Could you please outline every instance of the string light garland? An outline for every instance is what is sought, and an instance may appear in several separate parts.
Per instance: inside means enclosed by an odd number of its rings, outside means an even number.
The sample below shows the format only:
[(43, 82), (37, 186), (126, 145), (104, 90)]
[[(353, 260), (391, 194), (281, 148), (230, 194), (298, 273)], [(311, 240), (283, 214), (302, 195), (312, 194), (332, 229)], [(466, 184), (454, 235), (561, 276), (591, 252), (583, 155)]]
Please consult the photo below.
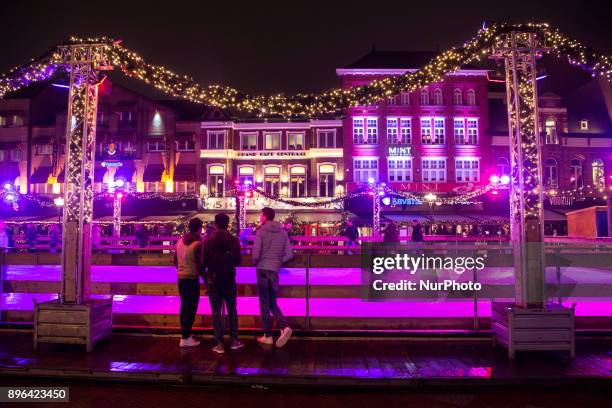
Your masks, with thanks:
[[(239, 110), (260, 116), (313, 117), (338, 113), (348, 107), (370, 105), (401, 92), (413, 92), (432, 83), (440, 82), (445, 75), (455, 72), (465, 65), (477, 62), (489, 56), (494, 45), (504, 33), (515, 31), (536, 33), (542, 37), (545, 44), (557, 56), (567, 58), (570, 63), (588, 71), (594, 76), (600, 76), (612, 80), (612, 57), (600, 54), (561, 33), (545, 23), (510, 24), (506, 23), (495, 23), (487, 27), (481, 28), (475, 37), (461, 45), (440, 53), (421, 69), (401, 75), (374, 80), (370, 84), (346, 89), (337, 88), (318, 94), (308, 94), (302, 93), (291, 96), (281, 94), (252, 96), (230, 87), (218, 85), (201, 85), (188, 76), (175, 73), (168, 68), (147, 63), (142, 57), (123, 46), (120, 42), (106, 37), (98, 38), (70, 38), (68, 44), (99, 43), (106, 44), (110, 63), (121, 70), (127, 76), (139, 79), (172, 96), (218, 108)], [(0, 98), (31, 83), (49, 78), (58, 69), (59, 53), (52, 51), (22, 67), (15, 68), (0, 77)]]

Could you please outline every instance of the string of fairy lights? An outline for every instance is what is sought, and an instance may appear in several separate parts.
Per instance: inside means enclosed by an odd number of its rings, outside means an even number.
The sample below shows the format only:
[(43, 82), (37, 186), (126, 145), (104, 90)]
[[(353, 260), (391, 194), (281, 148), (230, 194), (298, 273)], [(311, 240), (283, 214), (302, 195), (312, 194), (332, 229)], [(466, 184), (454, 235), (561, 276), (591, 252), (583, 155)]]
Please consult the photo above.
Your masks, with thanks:
[[(370, 84), (346, 89), (336, 88), (317, 94), (300, 93), (295, 95), (276, 94), (272, 95), (249, 95), (231, 87), (215, 84), (203, 85), (186, 75), (178, 74), (165, 67), (147, 63), (141, 56), (125, 47), (120, 42), (106, 37), (96, 38), (70, 38), (68, 44), (102, 43), (107, 45), (109, 62), (130, 77), (136, 78), (172, 96), (215, 107), (238, 110), (255, 114), (259, 116), (312, 117), (339, 112), (348, 107), (372, 105), (378, 101), (402, 92), (413, 92), (430, 84), (441, 81), (444, 76), (459, 70), (462, 66), (477, 62), (489, 56), (493, 48), (503, 34), (515, 31), (537, 34), (548, 49), (557, 56), (567, 58), (571, 64), (585, 69), (593, 75), (612, 80), (612, 57), (598, 53), (563, 34), (545, 23), (510, 24), (506, 23), (495, 23), (479, 30), (475, 37), (461, 45), (441, 53), (419, 70), (372, 81)], [(42, 57), (0, 76), (0, 97), (24, 87), (31, 83), (49, 78), (58, 70), (59, 55), (58, 50), (52, 50)]]

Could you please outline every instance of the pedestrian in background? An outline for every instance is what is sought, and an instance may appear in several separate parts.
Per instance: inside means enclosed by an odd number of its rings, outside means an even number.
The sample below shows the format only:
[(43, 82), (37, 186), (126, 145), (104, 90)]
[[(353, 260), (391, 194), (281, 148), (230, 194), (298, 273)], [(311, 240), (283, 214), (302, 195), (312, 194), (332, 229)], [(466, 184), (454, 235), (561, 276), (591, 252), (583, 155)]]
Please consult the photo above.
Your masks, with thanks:
[(192, 327), (195, 320), (199, 302), (200, 294), (200, 275), (203, 271), (202, 266), (202, 239), (200, 235), (202, 228), (203, 222), (197, 217), (190, 220), (188, 226), (188, 231), (177, 241), (175, 254), (174, 263), (177, 268), (178, 282), (178, 286), (180, 298), (180, 320), (182, 337), (179, 344), (180, 347), (190, 347), (197, 346), (201, 343), (192, 337)]
[(34, 252), (36, 251), (36, 247), (37, 239), (38, 234), (36, 226), (32, 224), (28, 224), (26, 228), (25, 234), (25, 238), (29, 252)]
[(278, 222), (274, 221), (275, 213), (272, 208), (264, 207), (260, 217), (261, 226), (256, 235), (253, 251), (253, 261), (256, 267), (258, 291), (261, 317), (263, 325), (264, 335), (257, 339), (260, 344), (273, 345), (271, 313), (273, 315), (281, 332), (276, 342), (276, 347), (283, 347), (291, 336), (292, 330), (287, 323), (277, 302), (279, 287), (279, 272), (281, 264), (290, 260), (293, 256), (291, 245), (287, 233)]
[(228, 230), (230, 220), (227, 214), (216, 214), (214, 224), (214, 231), (210, 237), (203, 242), (203, 266), (205, 270), (204, 279), (208, 294), (212, 313), (214, 334), (216, 343), (212, 350), (216, 353), (221, 354), (225, 352), (223, 341), (223, 328), (222, 311), (225, 304), (229, 320), (231, 344), (231, 349), (236, 350), (241, 348), (245, 345), (238, 340), (237, 290), (236, 281), (236, 267), (240, 265), (241, 259), (240, 243), (237, 237), (233, 236)]
[(49, 232), (49, 245), (51, 254), (56, 252), (56, 248), (59, 242), (59, 237), (60, 235), (58, 226), (56, 224), (52, 224), (50, 227)]

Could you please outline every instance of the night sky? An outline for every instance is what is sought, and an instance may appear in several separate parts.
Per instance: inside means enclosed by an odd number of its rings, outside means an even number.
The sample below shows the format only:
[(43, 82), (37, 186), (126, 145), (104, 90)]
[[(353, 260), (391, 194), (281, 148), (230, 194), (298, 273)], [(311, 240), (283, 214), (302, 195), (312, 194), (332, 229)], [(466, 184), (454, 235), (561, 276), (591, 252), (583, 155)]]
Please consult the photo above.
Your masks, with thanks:
[(518, 1), (454, 2), (447, 4), (440, 1), (372, 1), (361, 7), (357, 2), (318, 2), (288, 1), (276, 4), (254, 1), (244, 5), (229, 1), (182, 2), (177, 0), (140, 2), (82, 1), (80, 6), (76, 1), (55, 1), (38, 5), (34, 1), (12, 1), (2, 3), (0, 72), (25, 62), (73, 34), (84, 36), (105, 35), (123, 39), (124, 45), (139, 53), (150, 62), (164, 65), (178, 72), (187, 74), (204, 83), (219, 83), (232, 86), (247, 92), (276, 92), (315, 91), (339, 85), (334, 69), (352, 62), (371, 50), (374, 43), (378, 50), (435, 50), (438, 46), (444, 49), (472, 37), (484, 21), (546, 21), (558, 27), (567, 34), (603, 52), (612, 53), (612, 22), (602, 3), (583, 1)]

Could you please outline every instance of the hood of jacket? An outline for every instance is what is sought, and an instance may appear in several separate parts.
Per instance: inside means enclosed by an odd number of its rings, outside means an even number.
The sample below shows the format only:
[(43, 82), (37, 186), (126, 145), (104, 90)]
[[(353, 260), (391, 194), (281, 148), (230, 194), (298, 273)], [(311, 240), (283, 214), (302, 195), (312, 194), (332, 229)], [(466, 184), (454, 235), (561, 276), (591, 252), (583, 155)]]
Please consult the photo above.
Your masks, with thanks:
[(201, 239), (202, 238), (198, 235), (191, 232), (187, 232), (182, 238), (182, 240), (185, 245), (189, 245), (196, 241), (200, 241)]
[(266, 232), (273, 233), (278, 233), (282, 231), (284, 231), (283, 230), (280, 223), (276, 221), (267, 221), (261, 226), (261, 230)]

